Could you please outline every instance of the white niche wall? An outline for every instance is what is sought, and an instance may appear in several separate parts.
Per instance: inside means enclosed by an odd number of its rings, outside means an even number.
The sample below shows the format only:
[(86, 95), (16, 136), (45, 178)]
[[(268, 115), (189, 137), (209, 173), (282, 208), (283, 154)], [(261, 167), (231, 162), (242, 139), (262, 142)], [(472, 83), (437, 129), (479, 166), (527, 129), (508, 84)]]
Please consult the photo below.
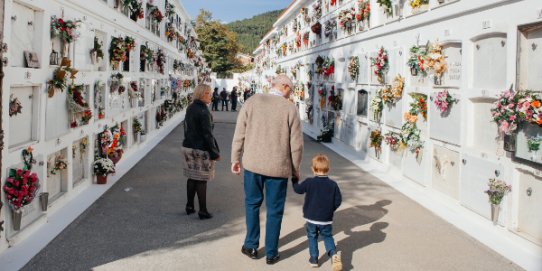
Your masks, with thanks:
[(49, 193), (49, 203), (52, 203), (66, 192), (68, 191), (68, 168), (61, 170), (57, 171), (54, 173), (50, 172), (54, 168), (56, 159), (61, 158), (68, 163), (68, 167), (70, 167), (67, 157), (67, 149), (63, 149), (47, 156), (47, 178), (46, 183), (47, 191), (45, 191)]
[(43, 29), (46, 27), (39, 23), (43, 21), (43, 12), (39, 12), (35, 9), (21, 3), (14, 1), (12, 7), (13, 11), (11, 15), (6, 17), (11, 19), (11, 43), (9, 47), (10, 56), (9, 59), (11, 66), (16, 67), (26, 67), (26, 63), (24, 55), (25, 51), (35, 52), (39, 58), (40, 66), (41, 67), (48, 64), (48, 59), (41, 59), (41, 42), (44, 34), (49, 32)]
[(8, 145), (10, 149), (38, 140), (38, 128), (40, 107), (39, 98), (39, 87), (29, 86), (24, 86), (22, 87), (14, 87), (10, 89), (10, 98), (17, 99), (21, 104), (22, 108), (20, 113), (13, 115), (9, 117), (9, 141)]
[(87, 136), (76, 141), (72, 144), (72, 178), (74, 187), (80, 183), (84, 182), (88, 178), (90, 177), (90, 173), (89, 154), (91, 152), (90, 145), (90, 141)]
[(432, 161), (432, 188), (456, 200), (459, 200), (459, 165), (460, 161), (459, 157), (459, 153), (440, 146), (434, 146)]
[(462, 81), (462, 46), (461, 42), (450, 41), (446, 42), (443, 42), (442, 46), (443, 56), (445, 54), (448, 71), (444, 73), (442, 80), (442, 84), (443, 86), (460, 88)]
[(509, 193), (507, 197), (513, 194), (518, 196), (518, 212), (517, 231), (522, 235), (526, 237), (530, 240), (540, 245), (542, 244), (542, 216), (540, 216), (540, 207), (542, 204), (542, 178), (538, 177), (527, 171), (519, 170), (519, 185), (517, 188), (517, 193)]
[(53, 97), (46, 97), (46, 112), (45, 116), (46, 120), (45, 132), (47, 140), (53, 139), (62, 135), (69, 133), (70, 128), (69, 123), (69, 116), (66, 103), (67, 99), (67, 91), (66, 89), (62, 91), (55, 90), (55, 93)]
[(442, 113), (434, 103), (435, 98), (438, 92), (434, 92), (430, 95), (430, 99), (428, 101), (428, 111), (430, 126), (430, 131), (429, 133), (431, 138), (447, 143), (450, 143), (459, 146), (460, 144), (461, 130), (462, 126), (461, 124), (462, 102), (460, 95), (456, 94), (449, 90), (450, 95), (458, 102), (452, 104), (446, 112)]
[(473, 63), (472, 67), (474, 76), (473, 77), (473, 87), (475, 88), (497, 90), (502, 90), (506, 88), (507, 80), (506, 72), (507, 68), (507, 35), (504, 33), (495, 33), (478, 37), (473, 39)]
[(498, 131), (497, 124), (494, 122), (490, 111), (496, 99), (495, 98), (481, 97), (473, 98), (465, 101), (468, 103), (467, 110), (467, 118), (465, 119), (468, 126), (466, 143), (468, 148), (479, 152), (495, 154), (499, 148), (498, 139)]

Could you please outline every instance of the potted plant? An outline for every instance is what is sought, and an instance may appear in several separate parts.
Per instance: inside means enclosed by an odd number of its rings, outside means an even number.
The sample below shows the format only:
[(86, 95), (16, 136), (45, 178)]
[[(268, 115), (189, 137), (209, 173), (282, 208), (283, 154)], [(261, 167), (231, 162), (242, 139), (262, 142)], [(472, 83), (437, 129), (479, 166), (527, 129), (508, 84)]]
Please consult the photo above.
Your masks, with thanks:
[(98, 158), (94, 161), (93, 166), (93, 170), (97, 177), (97, 184), (106, 184), (107, 182), (107, 175), (114, 173), (115, 173), (115, 166), (112, 160), (108, 158)]
[(493, 178), (488, 181), (489, 189), (484, 192), (489, 195), (489, 201), (491, 204), (491, 218), (494, 225), (497, 225), (498, 219), (500, 209), (500, 205), (504, 196), (509, 192), (511, 192), (511, 185), (506, 184), (504, 181)]

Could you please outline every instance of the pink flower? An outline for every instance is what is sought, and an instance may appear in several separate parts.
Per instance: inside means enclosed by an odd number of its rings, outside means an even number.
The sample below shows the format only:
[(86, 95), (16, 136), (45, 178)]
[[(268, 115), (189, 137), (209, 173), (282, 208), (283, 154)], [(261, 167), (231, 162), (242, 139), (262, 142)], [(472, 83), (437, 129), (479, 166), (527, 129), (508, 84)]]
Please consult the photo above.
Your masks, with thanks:
[(509, 129), (509, 125), (508, 122), (504, 121), (502, 121), (500, 125), (499, 130), (502, 132), (507, 133)]
[(515, 117), (517, 116), (514, 115), (510, 116), (509, 120), (512, 122), (513, 121), (517, 118)]

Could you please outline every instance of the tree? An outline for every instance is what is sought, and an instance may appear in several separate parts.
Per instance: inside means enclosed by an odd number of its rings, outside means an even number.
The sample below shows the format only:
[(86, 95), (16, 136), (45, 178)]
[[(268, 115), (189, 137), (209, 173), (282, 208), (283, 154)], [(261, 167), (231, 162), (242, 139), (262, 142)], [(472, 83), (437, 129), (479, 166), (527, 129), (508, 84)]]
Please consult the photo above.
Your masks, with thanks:
[(217, 72), (218, 76), (222, 77), (230, 75), (232, 70), (240, 65), (236, 58), (236, 56), (239, 51), (239, 47), (237, 44), (236, 34), (231, 31), (219, 22), (212, 19), (212, 13), (208, 11), (201, 9), (199, 14), (196, 19), (196, 23), (195, 30), (198, 36), (200, 43), (200, 48), (206, 61), (209, 65), (213, 72)]

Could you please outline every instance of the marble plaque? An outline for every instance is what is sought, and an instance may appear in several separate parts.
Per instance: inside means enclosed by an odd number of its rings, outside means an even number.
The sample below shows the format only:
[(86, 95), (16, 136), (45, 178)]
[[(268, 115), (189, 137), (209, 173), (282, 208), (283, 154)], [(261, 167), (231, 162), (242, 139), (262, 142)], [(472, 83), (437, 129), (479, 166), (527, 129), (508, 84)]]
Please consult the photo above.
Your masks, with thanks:
[[(86, 170), (91, 168), (90, 167), (88, 156), (89, 152), (90, 152), (89, 148), (88, 143), (86, 149), (81, 145), (82, 140), (75, 141), (72, 145), (72, 180), (74, 186), (82, 181), (89, 176), (90, 176), (90, 172)], [(90, 142), (88, 138), (87, 138), (87, 142)]]
[(432, 165), (432, 188), (447, 195), (454, 199), (459, 200), (459, 153), (436, 145), (433, 150)]
[[(499, 170), (499, 178), (505, 180), (505, 178), (502, 165), (491, 161), (466, 154), (462, 154), (462, 161), (460, 193), (461, 204), (473, 211), (490, 220), (490, 213), (491, 209), (487, 194), (483, 193), (488, 189), (488, 182), (490, 178), (495, 178), (496, 176), (495, 172)], [(501, 215), (500, 217), (502, 222), (503, 215)]]
[[(24, 51), (31, 51), (36, 52), (37, 50), (33, 47), (34, 39), (38, 36), (35, 32), (36, 26), (38, 23), (36, 20), (35, 11), (17, 2), (12, 2), (12, 15), (16, 14), (15, 20), (11, 19), (11, 41), (9, 45), (9, 65), (15, 67), (25, 67)], [(28, 22), (32, 22), (32, 26), (28, 26)], [(6, 13), (6, 18), (11, 18), (9, 17)]]
[[(428, 185), (429, 179), (427, 175), (430, 164), (429, 163), (431, 160), (430, 151), (427, 146), (428, 146), (427, 141), (423, 148), (417, 156), (416, 153), (409, 150), (405, 150), (403, 169), (404, 176), (412, 180), (421, 185), (426, 186)], [(426, 140), (423, 137), (422, 140)]]
[(67, 90), (61, 91), (55, 91), (54, 96), (50, 98), (46, 96), (46, 110), (45, 119), (46, 123), (45, 127), (46, 139), (49, 140), (68, 133), (70, 129), (69, 122), (69, 116), (66, 104), (67, 96)]
[(444, 45), (443, 46), (443, 53), (446, 57), (446, 62), (448, 67), (448, 71), (443, 75), (442, 84), (448, 86), (458, 87), (461, 86), (462, 78), (462, 47), (461, 43), (449, 43)]
[(361, 84), (369, 84), (370, 80), (370, 60), (367, 54), (363, 54), (359, 56), (360, 69), (358, 79), (357, 83)]
[(21, 113), (16, 113), (8, 117), (9, 123), (9, 143), (9, 147), (13, 147), (31, 141), (35, 138), (34, 134), (37, 127), (37, 120), (34, 116), (39, 109), (38, 105), (39, 103), (39, 99), (33, 97), (33, 87), (27, 86), (29, 87), (21, 87), (11, 88), (10, 96), (10, 100), (12, 99), (18, 101), (22, 107)]
[(366, 117), (368, 113), (369, 99), (369, 94), (367, 90), (368, 86), (365, 86), (361, 89), (357, 90), (357, 105), (356, 112), (357, 116), (359, 116)]
[(401, 128), (403, 120), (403, 98), (394, 104), (384, 104), (384, 109), (385, 121), (386, 125), (397, 128)]
[[(542, 216), (539, 215), (540, 211), (540, 207), (542, 204), (542, 178), (536, 177), (532, 174), (523, 171), (519, 171), (519, 185), (518, 189), (519, 193), (518, 202), (519, 202), (518, 209), (518, 225), (517, 230), (522, 233), (528, 236), (528, 238), (539, 245), (542, 245)], [(506, 197), (510, 197), (510, 193), (509, 195)]]
[(460, 146), (460, 140), (462, 128), (461, 121), (462, 104), (460, 96), (452, 93), (451, 96), (458, 101), (449, 107), (448, 111), (442, 113), (434, 103), (436, 92), (431, 94), (432, 100), (428, 100), (430, 128), (430, 133), (431, 138), (456, 145)]
[(356, 100), (356, 96), (357, 94), (355, 90), (351, 88), (342, 91), (343, 104), (343, 108), (342, 112), (348, 115), (356, 115), (356, 105), (357, 107)]
[(475, 116), (467, 119), (468, 127), (467, 142), (468, 146), (483, 152), (494, 153), (499, 149), (498, 140), (498, 131), (497, 124), (493, 121), (492, 116), (490, 111), (493, 106), (494, 99), (488, 99), (482, 98), (478, 99), (470, 99), (469, 102), (468, 112), (469, 116)]
[(520, 47), (518, 52), (519, 56), (519, 89), (542, 90), (542, 65), (539, 64), (542, 63), (542, 27), (540, 27), (542, 23), (535, 25), (530, 25), (522, 29), (519, 36)]
[(368, 145), (370, 133), (369, 127), (364, 123), (358, 122), (357, 125), (357, 132), (355, 141), (356, 145), (356, 150), (365, 153), (369, 152)]
[(507, 88), (506, 84), (507, 56), (507, 39), (506, 34), (497, 34), (474, 41), (474, 60), (473, 71), (475, 75), (473, 78), (473, 84), (474, 88), (492, 89), (502, 90)]

